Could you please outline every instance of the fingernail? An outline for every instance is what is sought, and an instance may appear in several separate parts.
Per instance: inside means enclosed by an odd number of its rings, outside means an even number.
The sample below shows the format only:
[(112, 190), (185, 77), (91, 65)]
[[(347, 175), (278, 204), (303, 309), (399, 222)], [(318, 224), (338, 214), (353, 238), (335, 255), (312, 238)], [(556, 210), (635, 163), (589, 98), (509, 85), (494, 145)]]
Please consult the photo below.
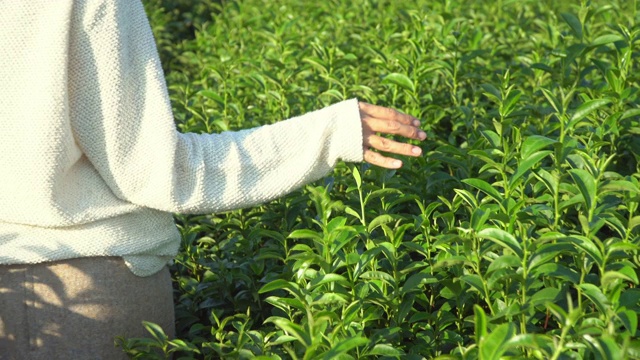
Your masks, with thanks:
[(402, 162), (399, 160), (394, 160), (392, 163), (393, 166), (397, 168), (398, 168), (402, 166)]
[(420, 126), (421, 124), (421, 123), (418, 119), (414, 119), (413, 121), (413, 125), (416, 126)]
[(421, 131), (419, 133), (419, 138), (422, 140), (426, 139), (427, 136), (425, 132)]
[(412, 149), (412, 153), (416, 155), (420, 155), (422, 151), (421, 148), (417, 147), (413, 147)]

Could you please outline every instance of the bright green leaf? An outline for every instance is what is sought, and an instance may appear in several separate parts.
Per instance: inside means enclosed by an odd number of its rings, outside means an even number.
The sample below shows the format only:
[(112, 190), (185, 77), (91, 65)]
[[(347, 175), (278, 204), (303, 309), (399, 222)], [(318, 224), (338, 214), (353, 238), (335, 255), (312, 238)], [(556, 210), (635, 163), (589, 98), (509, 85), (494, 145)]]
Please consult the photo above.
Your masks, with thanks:
[(518, 257), (522, 258), (523, 254), (522, 248), (520, 244), (514, 236), (503, 230), (495, 228), (486, 228), (477, 233), (479, 237), (488, 239), (504, 247), (511, 249)]
[(503, 198), (499, 191), (490, 185), (490, 184), (483, 180), (475, 178), (470, 178), (468, 179), (463, 179), (462, 182), (478, 189), (485, 193), (499, 202), (503, 202)]
[(405, 89), (410, 91), (415, 92), (415, 86), (413, 82), (406, 75), (398, 73), (391, 73), (383, 78), (382, 83), (385, 84), (392, 84), (397, 85)]

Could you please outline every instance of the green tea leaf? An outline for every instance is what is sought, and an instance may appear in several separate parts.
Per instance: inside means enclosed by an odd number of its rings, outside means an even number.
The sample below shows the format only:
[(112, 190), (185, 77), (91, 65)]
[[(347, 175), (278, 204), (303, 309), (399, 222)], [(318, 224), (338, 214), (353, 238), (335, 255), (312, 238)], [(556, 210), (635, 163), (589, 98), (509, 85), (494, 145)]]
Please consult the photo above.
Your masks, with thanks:
[(401, 351), (397, 349), (390, 345), (384, 344), (377, 344), (366, 354), (369, 355), (392, 356), (395, 357), (404, 355), (404, 352)]
[(324, 73), (328, 73), (328, 64), (321, 59), (317, 57), (306, 57), (302, 59), (302, 62), (305, 62), (311, 65), (318, 70), (319, 70)]
[(638, 277), (635, 270), (628, 265), (624, 264), (622, 266), (618, 266), (617, 270), (610, 270), (605, 272), (601, 278), (601, 282), (602, 286), (606, 288), (609, 284), (618, 279), (626, 281), (631, 282), (637, 285), (638, 283)]
[(541, 168), (537, 170), (535, 174), (538, 179), (542, 180), (542, 181), (545, 185), (551, 194), (553, 194), (557, 193), (558, 187), (558, 182), (555, 176), (554, 176), (550, 173), (544, 169)]
[(490, 144), (493, 148), (500, 148), (502, 145), (502, 140), (500, 136), (498, 134), (491, 130), (483, 130), (481, 133)]
[(413, 82), (412, 82), (410, 78), (403, 74), (397, 73), (391, 73), (383, 78), (382, 83), (385, 84), (393, 84), (401, 87), (405, 89), (410, 91), (415, 92), (415, 86)]
[(538, 306), (546, 304), (548, 302), (552, 302), (552, 303), (556, 301), (560, 293), (560, 289), (552, 287), (547, 287), (540, 290), (531, 296), (529, 300), (532, 306)]
[(483, 180), (475, 178), (471, 178), (469, 179), (465, 179), (461, 180), (462, 182), (478, 189), (485, 193), (499, 202), (503, 202), (503, 198), (499, 191), (490, 185), (490, 184)]
[(629, 109), (624, 112), (620, 119), (620, 121), (623, 120), (627, 119), (627, 118), (640, 116), (640, 109)]
[(516, 182), (521, 177), (529, 170), (540, 161), (547, 156), (553, 152), (546, 149), (546, 151), (542, 151), (536, 152), (532, 154), (527, 158), (522, 161), (519, 165), (516, 171), (512, 176), (510, 180), (509, 179), (510, 186), (513, 186)]
[(580, 281), (580, 275), (574, 270), (564, 265), (556, 263), (547, 263), (536, 268), (534, 272), (537, 276), (554, 277), (567, 281), (573, 284), (578, 284)]
[(266, 284), (257, 292), (261, 294), (277, 290), (295, 290), (299, 289), (297, 285), (298, 284), (281, 279), (277, 279)]
[(480, 294), (484, 294), (485, 291), (482, 279), (477, 275), (473, 274), (469, 274), (471, 275), (463, 275), (459, 278), (463, 281), (477, 290)]
[(289, 335), (284, 334), (275, 339), (276, 340), (271, 343), (274, 345), (279, 345), (285, 343), (291, 342), (296, 340), (296, 337)]
[(498, 359), (508, 350), (506, 345), (509, 339), (510, 339), (516, 334), (512, 323), (503, 323), (498, 326), (489, 334), (485, 338), (479, 345), (480, 355), (480, 360), (493, 360)]
[(623, 359), (622, 352), (620, 348), (613, 338), (608, 335), (604, 335), (600, 337), (594, 337), (588, 334), (583, 336), (589, 345), (590, 344), (593, 348), (595, 353), (600, 355), (596, 358), (607, 359)]
[(163, 343), (168, 340), (168, 336), (165, 333), (163, 329), (159, 325), (152, 322), (146, 321), (142, 321), (142, 323), (145, 328), (159, 343)]
[(508, 94), (506, 100), (505, 98), (502, 104), (501, 103), (500, 112), (501, 116), (507, 116), (513, 111), (516, 104), (522, 96), (522, 92), (519, 90), (515, 90), (513, 91), (512, 91)]
[(593, 40), (590, 45), (594, 47), (600, 46), (619, 41), (623, 41), (624, 37), (618, 34), (605, 34), (607, 35), (602, 35)]
[(604, 256), (601, 251), (592, 240), (584, 236), (575, 235), (573, 236), (568, 236), (562, 240), (567, 241), (573, 244), (578, 248), (586, 252), (598, 266), (602, 268), (604, 265)]
[(277, 327), (281, 329), (297, 339), (300, 343), (307, 347), (311, 346), (312, 342), (311, 337), (305, 329), (301, 326), (287, 319), (279, 317), (273, 316), (266, 319), (265, 323), (271, 322)]
[(352, 169), (352, 175), (354, 178), (356, 182), (356, 184), (358, 188), (361, 188), (362, 184), (362, 179), (360, 173), (360, 172), (357, 166), (353, 166)]
[(640, 189), (633, 183), (629, 181), (625, 180), (614, 180), (608, 182), (600, 187), (600, 194), (603, 194), (611, 192), (616, 193), (627, 191), (633, 194), (640, 194)]
[(564, 109), (562, 105), (562, 101), (555, 96), (550, 90), (543, 88), (541, 90), (543, 94), (551, 106), (552, 106), (556, 113), (561, 114), (563, 113)]
[(508, 268), (517, 268), (522, 266), (521, 260), (517, 256), (508, 254), (507, 255), (503, 255), (497, 258), (490, 263), (486, 273), (488, 274), (499, 269)]
[(610, 307), (610, 303), (606, 297), (598, 287), (592, 284), (586, 283), (580, 284), (578, 286), (597, 308), (600, 313), (603, 314), (607, 314)]
[(486, 84), (481, 84), (481, 86), (485, 91), (485, 95), (491, 98), (493, 98), (493, 100), (497, 102), (501, 102), (502, 100), (502, 96), (500, 90), (497, 89), (494, 85), (489, 83), (484, 83)]
[(568, 126), (568, 128), (572, 128), (582, 119), (598, 109), (612, 102), (610, 99), (594, 99), (596, 100), (591, 100), (584, 103), (579, 106), (574, 113), (570, 119)]
[(350, 207), (346, 207), (345, 209), (345, 213), (349, 214), (349, 215), (353, 216), (358, 219), (362, 222), (361, 215), (361, 214), (357, 212), (357, 211)]
[(485, 313), (480, 306), (476, 304), (473, 306), (474, 310), (475, 328), (476, 344), (480, 344), (487, 335), (487, 318)]
[(402, 287), (402, 293), (406, 294), (410, 292), (419, 291), (417, 292), (423, 291), (423, 286), (424, 284), (437, 282), (436, 277), (430, 274), (424, 273), (417, 273), (410, 276), (405, 282)]
[(575, 36), (580, 40), (583, 38), (582, 25), (579, 19), (574, 14), (568, 13), (560, 13), (561, 17), (565, 20), (572, 30)]
[(636, 216), (635, 216), (629, 220), (628, 227), (628, 231), (633, 231), (636, 227), (640, 226), (640, 215)]
[(475, 230), (476, 231), (480, 231), (484, 225), (491, 215), (491, 211), (486, 211), (481, 207), (476, 207), (472, 214), (471, 219), (471, 228)]
[(530, 258), (529, 263), (529, 267), (531, 271), (535, 270), (537, 267), (547, 263), (557, 257), (563, 254), (573, 254), (575, 250), (574, 246), (568, 243), (543, 243), (538, 246), (534, 253)]
[(633, 336), (635, 336), (638, 330), (638, 314), (636, 311), (624, 309), (624, 310), (618, 312), (617, 316), (625, 327), (629, 332)]
[(503, 283), (509, 280), (517, 281), (521, 281), (522, 276), (516, 272), (516, 270), (509, 268), (503, 268), (493, 271), (487, 278), (487, 285), (490, 290), (499, 289), (499, 283)]
[(596, 180), (590, 173), (585, 170), (579, 169), (570, 169), (569, 172), (581, 193), (585, 202), (587, 209), (588, 210), (592, 209), (596, 202), (597, 198), (597, 191)]
[(554, 339), (550, 336), (542, 334), (517, 334), (508, 340), (505, 345), (508, 349), (521, 347), (530, 348), (536, 350), (541, 351), (545, 358), (550, 358), (550, 355), (547, 351), (547, 349), (551, 349), (555, 346)]
[(197, 93), (200, 95), (215, 101), (217, 103), (221, 105), (224, 105), (224, 100), (222, 96), (215, 92), (210, 90), (202, 90)]
[(314, 288), (323, 284), (330, 283), (334, 283), (334, 282), (346, 285), (348, 284), (348, 281), (344, 276), (333, 273), (328, 273), (330, 274), (321, 275), (316, 277), (312, 280), (310, 284), (311, 288)]
[(503, 230), (496, 228), (487, 228), (482, 230), (477, 234), (479, 237), (488, 239), (506, 248), (510, 249), (521, 259), (524, 253), (520, 244), (514, 236)]
[(329, 306), (332, 304), (337, 304), (342, 305), (347, 303), (346, 295), (342, 295), (334, 292), (324, 292), (311, 303), (315, 306), (320, 305)]
[(367, 230), (370, 233), (378, 227), (384, 224), (387, 224), (396, 221), (396, 218), (388, 214), (382, 214), (373, 219), (369, 224)]
[(311, 239), (315, 240), (322, 241), (323, 238), (322, 235), (315, 231), (308, 229), (297, 229), (299, 230), (295, 230), (289, 234), (288, 238), (295, 239)]
[(557, 140), (552, 139), (544, 136), (537, 135), (533, 135), (526, 138), (522, 145), (521, 150), (521, 158), (524, 159), (529, 158), (533, 154), (538, 151), (550, 145), (557, 143)]

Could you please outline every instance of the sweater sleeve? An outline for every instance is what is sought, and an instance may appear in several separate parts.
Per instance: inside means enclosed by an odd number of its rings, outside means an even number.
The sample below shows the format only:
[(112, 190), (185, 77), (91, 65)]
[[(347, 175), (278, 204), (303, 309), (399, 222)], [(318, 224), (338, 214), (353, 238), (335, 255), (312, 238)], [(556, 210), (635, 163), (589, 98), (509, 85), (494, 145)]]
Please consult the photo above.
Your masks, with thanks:
[(274, 124), (241, 131), (216, 134), (181, 134), (176, 129), (165, 82), (152, 33), (141, 2), (127, 0), (85, 0), (76, 2), (70, 42), (69, 81), (69, 117), (77, 144), (116, 196), (137, 205), (169, 212), (194, 213), (214, 212), (251, 206), (279, 197), (307, 183), (325, 176), (340, 159), (347, 161), (362, 161), (362, 128), (356, 99), (348, 100), (308, 114)]

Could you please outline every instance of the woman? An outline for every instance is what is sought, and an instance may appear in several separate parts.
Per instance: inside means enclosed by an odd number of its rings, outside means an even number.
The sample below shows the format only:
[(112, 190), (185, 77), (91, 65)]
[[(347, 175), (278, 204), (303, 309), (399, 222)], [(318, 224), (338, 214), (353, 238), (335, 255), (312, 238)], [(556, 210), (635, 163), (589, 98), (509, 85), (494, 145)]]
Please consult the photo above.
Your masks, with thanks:
[(123, 356), (113, 345), (114, 336), (144, 336), (141, 319), (159, 323), (171, 335), (173, 330), (173, 310), (170, 279), (166, 264), (178, 251), (179, 236), (171, 213), (211, 213), (251, 206), (274, 199), (327, 174), (339, 160), (368, 163), (388, 168), (399, 168), (401, 161), (383, 156), (374, 150), (413, 156), (422, 154), (419, 147), (389, 140), (375, 133), (395, 134), (422, 141), (426, 136), (419, 128), (419, 120), (393, 110), (350, 100), (276, 124), (243, 131), (208, 135), (177, 133), (154, 40), (141, 3), (129, 0), (23, 1), (0, 1), (0, 48), (6, 52), (0, 59), (0, 322), (0, 359), (113, 359)]

